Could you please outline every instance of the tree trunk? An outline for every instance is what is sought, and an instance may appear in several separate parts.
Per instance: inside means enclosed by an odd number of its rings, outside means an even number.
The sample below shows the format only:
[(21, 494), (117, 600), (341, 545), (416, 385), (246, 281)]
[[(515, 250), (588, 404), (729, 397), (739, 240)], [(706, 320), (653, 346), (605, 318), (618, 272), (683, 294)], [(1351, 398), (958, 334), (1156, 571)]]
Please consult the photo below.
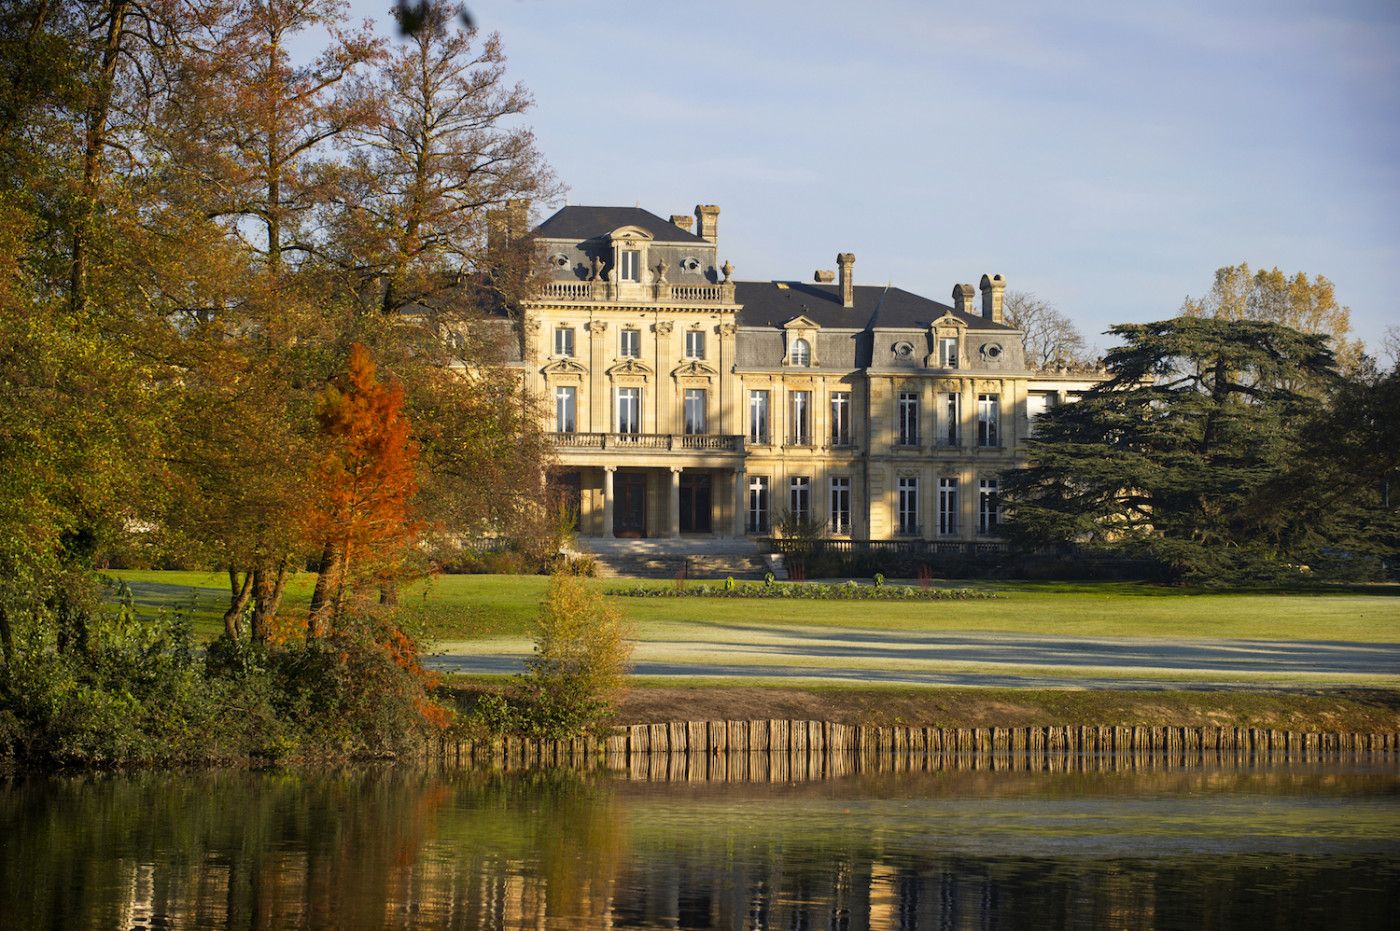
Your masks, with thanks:
[(254, 642), (265, 643), (270, 633), (270, 623), (279, 611), (285, 583), (286, 559), (274, 564), (263, 563), (253, 570), (254, 606), (251, 635)]
[(399, 603), (399, 595), (397, 582), (391, 581), (387, 581), (380, 586), (380, 604), (387, 607), (397, 607)]
[(13, 652), (13, 635), (8, 615), (3, 606), (0, 606), (0, 655), (7, 667), (12, 660)]
[(241, 616), (250, 599), (252, 593), (253, 571), (244, 572), (241, 586), (238, 580), (238, 571), (231, 566), (228, 570), (231, 594), (229, 607), (223, 615), (225, 630), (228, 637), (235, 641), (241, 639)]
[(86, 307), (88, 280), (90, 225), (96, 206), (98, 182), (106, 143), (115, 74), (120, 54), (125, 18), (131, 0), (111, 0), (108, 10), (107, 33), (102, 47), (100, 67), (92, 97), (85, 115), (87, 123), (84, 144), (84, 162), (81, 194), (83, 201), (72, 232), (70, 303), (75, 312), (80, 312)]
[(317, 579), (313, 593), (308, 617), (307, 634), (308, 641), (324, 635), (333, 611), (332, 598), (331, 594), (336, 582), (335, 578), (339, 555), (332, 540), (325, 543), (317, 568)]

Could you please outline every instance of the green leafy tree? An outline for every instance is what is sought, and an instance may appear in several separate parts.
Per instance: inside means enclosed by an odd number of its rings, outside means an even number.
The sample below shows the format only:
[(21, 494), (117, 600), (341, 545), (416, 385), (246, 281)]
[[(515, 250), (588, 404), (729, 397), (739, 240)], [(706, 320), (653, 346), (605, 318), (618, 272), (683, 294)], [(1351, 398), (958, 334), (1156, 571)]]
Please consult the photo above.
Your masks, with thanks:
[(1313, 396), (1334, 383), (1333, 356), (1322, 334), (1306, 334), (1268, 321), (1182, 317), (1158, 323), (1118, 325), (1109, 331), (1125, 341), (1104, 357), (1111, 377), (1074, 403), (1060, 406), (1039, 420), (1028, 467), (1006, 476), (1006, 501), (1014, 516), (1007, 533), (1029, 547), (1083, 543), (1140, 550), (1164, 561), (1179, 575), (1214, 576), (1289, 559), (1290, 541), (1278, 522), (1279, 501), (1269, 494), (1270, 484), (1286, 472), (1301, 446), (1295, 426), (1317, 406)]

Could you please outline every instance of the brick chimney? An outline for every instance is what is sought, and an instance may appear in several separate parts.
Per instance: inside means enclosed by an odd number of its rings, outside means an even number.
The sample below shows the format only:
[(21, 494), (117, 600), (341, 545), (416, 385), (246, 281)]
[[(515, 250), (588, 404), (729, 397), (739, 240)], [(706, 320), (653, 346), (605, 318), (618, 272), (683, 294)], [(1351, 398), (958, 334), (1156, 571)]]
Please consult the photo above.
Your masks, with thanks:
[(839, 253), (836, 258), (839, 270), (839, 283), (843, 308), (850, 308), (854, 307), (854, 290), (853, 267), (856, 256), (852, 253)]
[(529, 231), (529, 222), (530, 200), (526, 198), (513, 198), (506, 201), (506, 211), (508, 227), (507, 233), (508, 241), (514, 241), (527, 235)]
[(714, 205), (696, 205), (695, 210), (695, 216), (698, 224), (697, 235), (710, 243), (717, 243), (717, 227), (720, 208)]
[(690, 215), (684, 214), (673, 214), (670, 218), (670, 222), (677, 227), (686, 231), (690, 230), (694, 219)]
[(982, 314), (985, 319), (998, 323), (1004, 323), (1003, 315), (1004, 295), (1006, 283), (1001, 274), (989, 275), (983, 274), (980, 283), (980, 287), (982, 294)]
[(971, 284), (959, 284), (954, 286), (952, 293), (952, 297), (955, 309), (963, 314), (974, 315), (974, 300), (975, 290)]

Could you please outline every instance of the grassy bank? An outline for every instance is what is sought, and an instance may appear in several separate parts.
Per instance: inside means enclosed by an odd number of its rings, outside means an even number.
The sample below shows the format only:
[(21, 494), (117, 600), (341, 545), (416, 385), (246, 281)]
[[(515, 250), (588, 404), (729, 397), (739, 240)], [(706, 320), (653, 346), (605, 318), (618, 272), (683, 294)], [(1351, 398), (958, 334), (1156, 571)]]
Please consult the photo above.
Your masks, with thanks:
[[(877, 687), (873, 686), (820, 686), (807, 688), (741, 687), (687, 684), (684, 680), (655, 680), (626, 692), (615, 717), (618, 724), (699, 720), (797, 719), (884, 725), (896, 724), (967, 727), (1184, 725), (1262, 727), (1288, 730), (1379, 732), (1400, 730), (1400, 692), (1388, 690), (1335, 690), (1311, 692), (1161, 691)], [(500, 681), (449, 676), (443, 691), (458, 707), (470, 709), (481, 695), (501, 688)]]
[[(995, 631), (1076, 636), (1128, 636), (1197, 639), (1316, 640), (1400, 643), (1400, 586), (1352, 586), (1299, 591), (1218, 591), (1129, 583), (957, 582), (950, 585), (996, 591), (1004, 597), (990, 600), (857, 604), (838, 602), (729, 599), (617, 599), (641, 639), (669, 625), (698, 623), (721, 628), (791, 624), (917, 631)], [(548, 581), (540, 576), (443, 576), (404, 591), (402, 601), (430, 638), (459, 641), (527, 635)], [(110, 574), (128, 583), (142, 611), (188, 609), (200, 637), (216, 636), (227, 597), (227, 578), (216, 573), (117, 571)], [(286, 603), (294, 609), (307, 603), (315, 577), (305, 573), (292, 577)], [(599, 580), (593, 584), (608, 588), (646, 583)]]

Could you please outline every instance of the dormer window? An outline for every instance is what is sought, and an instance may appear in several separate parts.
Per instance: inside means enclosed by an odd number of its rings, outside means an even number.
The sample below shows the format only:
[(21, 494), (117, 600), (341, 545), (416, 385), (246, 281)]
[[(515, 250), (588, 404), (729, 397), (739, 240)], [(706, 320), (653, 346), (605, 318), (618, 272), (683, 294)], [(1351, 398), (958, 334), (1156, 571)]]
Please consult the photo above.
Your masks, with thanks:
[(632, 250), (624, 249), (619, 251), (619, 280), (639, 282), (640, 278), (641, 254), (639, 250)]
[(957, 368), (959, 351), (957, 337), (940, 337), (938, 341), (939, 352), (938, 357), (939, 365), (944, 368)]
[(790, 365), (798, 367), (808, 367), (811, 363), (811, 348), (809, 342), (805, 339), (801, 338), (797, 338), (793, 343), (790, 353)]

